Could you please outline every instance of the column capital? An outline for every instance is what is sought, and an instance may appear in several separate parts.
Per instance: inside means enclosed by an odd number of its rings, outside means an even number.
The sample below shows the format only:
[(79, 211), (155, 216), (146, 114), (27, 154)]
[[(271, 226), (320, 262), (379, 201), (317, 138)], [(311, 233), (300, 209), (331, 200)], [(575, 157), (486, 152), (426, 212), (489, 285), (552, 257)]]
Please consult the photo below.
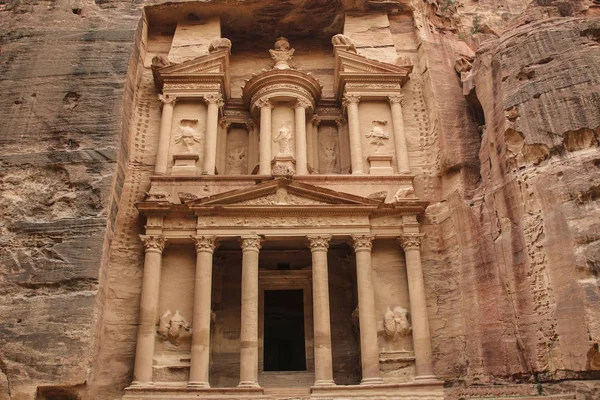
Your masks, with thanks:
[(398, 237), (397, 239), (404, 250), (419, 249), (421, 245), (424, 234), (407, 234)]
[(329, 247), (329, 243), (332, 237), (331, 235), (308, 235), (307, 238), (309, 242), (309, 246), (312, 252), (317, 251), (327, 251)]
[(361, 96), (360, 95), (352, 94), (345, 94), (342, 102), (343, 106), (347, 108), (348, 104), (358, 104), (361, 98)]
[(404, 104), (404, 95), (400, 93), (396, 94), (388, 95), (388, 100), (390, 103), (391, 104), (399, 104), (403, 106)]
[(202, 96), (204, 100), (207, 104), (215, 104), (219, 106), (220, 107), (224, 105), (223, 98), (223, 96), (219, 93), (209, 93), (211, 94), (206, 94)]
[(316, 127), (318, 127), (320, 124), (322, 120), (321, 119), (318, 115), (313, 115), (312, 120), (311, 118), (311, 123)]
[(177, 100), (177, 98), (175, 95), (163, 94), (159, 94), (158, 97), (159, 101), (161, 101), (162, 105), (168, 104), (174, 106)]
[(255, 124), (254, 120), (250, 119), (245, 122), (245, 123), (247, 130), (250, 131), (254, 129), (255, 128)]
[(297, 99), (295, 104), (294, 107), (295, 109), (302, 108), (306, 110), (307, 109), (311, 108), (311, 103), (304, 99), (300, 98), (298, 99)]
[(355, 252), (364, 251), (368, 251), (370, 252), (372, 248), (372, 241), (375, 237), (372, 235), (363, 234), (361, 235), (352, 235), (352, 243), (355, 250)]
[(140, 235), (140, 238), (144, 245), (146, 252), (153, 252), (162, 253), (165, 247), (165, 239), (163, 235)]
[(194, 243), (195, 248), (197, 253), (206, 252), (213, 253), (218, 244), (216, 240), (216, 236), (212, 235), (192, 235), (191, 237)]
[(231, 122), (224, 118), (222, 118), (219, 123), (222, 129), (228, 129), (231, 124)]
[(341, 127), (345, 125), (347, 121), (342, 117), (336, 117), (334, 121), (338, 127)]
[(255, 107), (262, 108), (269, 107), (267, 108), (273, 109), (274, 107), (269, 98), (261, 98), (255, 102)]
[(257, 235), (244, 235), (246, 236), (241, 236), (240, 240), (242, 251), (254, 251), (258, 252), (260, 250), (263, 239), (261, 236)]

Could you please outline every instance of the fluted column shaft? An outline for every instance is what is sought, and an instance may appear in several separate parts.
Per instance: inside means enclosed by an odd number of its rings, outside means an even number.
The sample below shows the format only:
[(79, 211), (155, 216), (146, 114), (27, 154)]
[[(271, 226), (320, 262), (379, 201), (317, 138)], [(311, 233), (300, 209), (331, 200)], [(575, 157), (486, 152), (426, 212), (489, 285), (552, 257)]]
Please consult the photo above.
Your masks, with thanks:
[(377, 324), (375, 310), (375, 302), (372, 275), (371, 253), (373, 236), (368, 235), (354, 235), (352, 236), (356, 257), (357, 281), (359, 309), (359, 321), (361, 354), (362, 376), (361, 385), (383, 383), (380, 373), (379, 366), (379, 351), (377, 339)]
[(259, 163), (259, 175), (270, 175), (271, 173), (271, 111), (273, 107), (268, 100), (264, 99), (258, 102), (258, 106), (260, 107), (260, 140)]
[(296, 175), (308, 175), (307, 147), (306, 126), (306, 109), (311, 105), (303, 100), (297, 100), (295, 107), (295, 136)]
[(189, 378), (188, 387), (196, 387), (209, 388), (210, 336), (211, 300), (213, 255), (215, 247), (215, 236), (200, 236), (192, 236), (197, 254), (194, 287), (193, 317), (190, 372)]
[(168, 95), (159, 95), (159, 99), (162, 103), (162, 112), (160, 126), (158, 145), (155, 166), (155, 174), (167, 174), (168, 157), (172, 123), (174, 106), (176, 101), (176, 97)]
[(205, 95), (204, 98), (208, 105), (206, 124), (205, 147), (203, 161), (203, 170), (202, 174), (209, 175), (214, 175), (215, 171), (217, 147), (217, 141), (218, 123), (219, 109), (223, 102), (221, 94), (212, 94), (208, 95)]
[(154, 347), (158, 306), (160, 277), (162, 260), (162, 254), (165, 244), (164, 236), (159, 235), (139, 235), (145, 246), (145, 257), (141, 293), (139, 317), (139, 323), (137, 339), (133, 381), (132, 386), (151, 386), (152, 384)]
[(360, 99), (360, 95), (344, 95), (344, 104), (347, 108), (349, 128), (350, 152), (351, 158), (352, 174), (363, 174), (363, 163), (362, 148), (360, 134), (360, 126), (358, 108), (358, 104)]
[(392, 117), (394, 137), (395, 147), (396, 152), (398, 169), (400, 173), (406, 174), (410, 173), (408, 154), (402, 110), (403, 95), (390, 95), (388, 97), (390, 104)]
[(313, 296), (314, 340), (315, 384), (315, 386), (325, 386), (334, 385), (332, 363), (331, 334), (328, 274), (327, 252), (329, 247), (330, 235), (316, 235), (312, 236), (307, 236), (312, 254), (312, 274)]
[(241, 329), (240, 338), (240, 382), (238, 387), (258, 387), (258, 285), (259, 252), (261, 245), (261, 238), (255, 234), (241, 237), (242, 257)]
[(410, 304), (412, 325), (412, 333), (414, 346), (416, 370), (416, 380), (422, 380), (435, 379), (433, 368), (431, 348), (431, 338), (429, 328), (424, 284), (422, 270), (420, 247), (422, 239), (422, 235), (418, 234), (410, 234), (399, 237), (399, 241), (405, 252)]

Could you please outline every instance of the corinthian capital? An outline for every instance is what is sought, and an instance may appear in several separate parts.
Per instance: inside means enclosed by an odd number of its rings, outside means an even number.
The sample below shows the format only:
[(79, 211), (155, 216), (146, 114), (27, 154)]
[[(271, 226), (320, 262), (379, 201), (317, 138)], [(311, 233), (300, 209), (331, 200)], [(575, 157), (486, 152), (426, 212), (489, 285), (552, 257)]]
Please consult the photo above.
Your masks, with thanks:
[(213, 94), (209, 94), (203, 95), (203, 98), (207, 104), (217, 104), (219, 107), (223, 106), (223, 96), (219, 93), (211, 93)]
[(263, 238), (257, 235), (245, 235), (247, 236), (242, 236), (240, 240), (242, 251), (252, 250), (258, 252), (260, 249)]
[(311, 108), (311, 103), (304, 99), (300, 98), (296, 100), (295, 107), (296, 108), (304, 108), (305, 110)]
[(195, 246), (196, 252), (208, 252), (213, 253), (217, 245), (216, 241), (216, 237), (212, 235), (196, 235), (191, 237)]
[(407, 234), (399, 237), (398, 238), (398, 242), (399, 240), (400, 244), (404, 250), (415, 249), (419, 249), (421, 245), (424, 234)]
[(224, 118), (222, 118), (219, 123), (222, 129), (228, 129), (231, 124), (231, 122)]
[(345, 94), (342, 102), (343, 106), (346, 107), (350, 104), (358, 104), (361, 98), (361, 96), (360, 95), (352, 94)]
[(161, 253), (164, 249), (165, 245), (165, 240), (164, 236), (160, 235), (140, 235), (140, 238), (144, 245), (146, 252), (157, 252)]
[(404, 105), (404, 95), (402, 94), (391, 94), (393, 95), (388, 95), (388, 99), (391, 105), (397, 103), (401, 105)]
[(373, 235), (369, 235), (364, 234), (360, 235), (352, 235), (353, 247), (354, 245), (355, 252), (362, 251), (371, 251), (372, 247), (372, 241), (375, 237)]
[(329, 243), (332, 237), (331, 235), (311, 235), (307, 237), (311, 251), (327, 251), (329, 247)]
[(321, 118), (317, 115), (313, 115), (312, 119), (311, 120), (312, 124), (316, 127), (318, 127), (319, 126), (321, 122)]
[(261, 98), (255, 102), (255, 107), (262, 108), (267, 107), (271, 109), (275, 108), (274, 107), (268, 98)]
[(172, 105), (174, 106), (177, 100), (177, 97), (173, 95), (164, 94), (160, 94), (159, 93), (158, 98), (161, 102), (163, 105), (168, 104)]

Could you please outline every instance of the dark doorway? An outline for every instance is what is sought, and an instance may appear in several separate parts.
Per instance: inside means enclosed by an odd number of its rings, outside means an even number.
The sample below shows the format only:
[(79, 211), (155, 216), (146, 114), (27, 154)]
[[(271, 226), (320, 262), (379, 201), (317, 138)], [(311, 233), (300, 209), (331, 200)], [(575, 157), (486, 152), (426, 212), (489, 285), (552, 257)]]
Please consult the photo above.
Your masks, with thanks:
[(306, 371), (306, 366), (304, 324), (304, 306), (302, 290), (265, 290), (264, 295), (264, 371)]

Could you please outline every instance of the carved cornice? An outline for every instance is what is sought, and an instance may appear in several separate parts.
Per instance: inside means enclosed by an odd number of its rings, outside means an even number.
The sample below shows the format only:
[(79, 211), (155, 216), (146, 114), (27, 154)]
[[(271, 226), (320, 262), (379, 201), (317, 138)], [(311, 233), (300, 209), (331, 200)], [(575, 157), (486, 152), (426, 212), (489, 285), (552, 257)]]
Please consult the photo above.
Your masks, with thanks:
[(327, 251), (329, 247), (329, 243), (332, 237), (331, 235), (308, 235), (307, 238), (309, 242), (309, 246), (312, 252), (317, 251)]
[(258, 252), (261, 248), (261, 244), (263, 240), (262, 236), (256, 235), (246, 235), (248, 236), (243, 236), (240, 238), (240, 242), (242, 250), (243, 251), (254, 251)]
[(388, 95), (388, 99), (390, 103), (391, 104), (395, 104), (397, 103), (403, 106), (404, 104), (404, 95), (402, 94), (394, 94), (392, 95)]
[(163, 235), (140, 235), (140, 238), (144, 245), (146, 252), (153, 252), (162, 253), (165, 247), (165, 239)]
[(159, 94), (157, 98), (161, 101), (162, 105), (168, 104), (174, 106), (177, 100), (177, 97), (173, 95), (165, 94)]
[(216, 237), (213, 235), (194, 235), (196, 236), (191, 236), (197, 253), (202, 252), (206, 252), (213, 253), (217, 246)]
[(420, 249), (421, 244), (424, 236), (423, 234), (407, 234), (401, 236), (397, 238), (401, 246), (405, 251), (413, 249)]
[(204, 101), (208, 104), (215, 104), (220, 107), (224, 106), (223, 97), (220, 93), (210, 93), (212, 94), (207, 94), (203, 95), (203, 97)]
[(352, 235), (352, 244), (355, 250), (355, 252), (364, 251), (371, 251), (372, 247), (372, 242), (375, 236), (371, 235), (363, 234), (361, 235)]
[(348, 104), (358, 104), (361, 98), (361, 96), (360, 95), (352, 94), (345, 94), (342, 102), (343, 106), (347, 108)]

